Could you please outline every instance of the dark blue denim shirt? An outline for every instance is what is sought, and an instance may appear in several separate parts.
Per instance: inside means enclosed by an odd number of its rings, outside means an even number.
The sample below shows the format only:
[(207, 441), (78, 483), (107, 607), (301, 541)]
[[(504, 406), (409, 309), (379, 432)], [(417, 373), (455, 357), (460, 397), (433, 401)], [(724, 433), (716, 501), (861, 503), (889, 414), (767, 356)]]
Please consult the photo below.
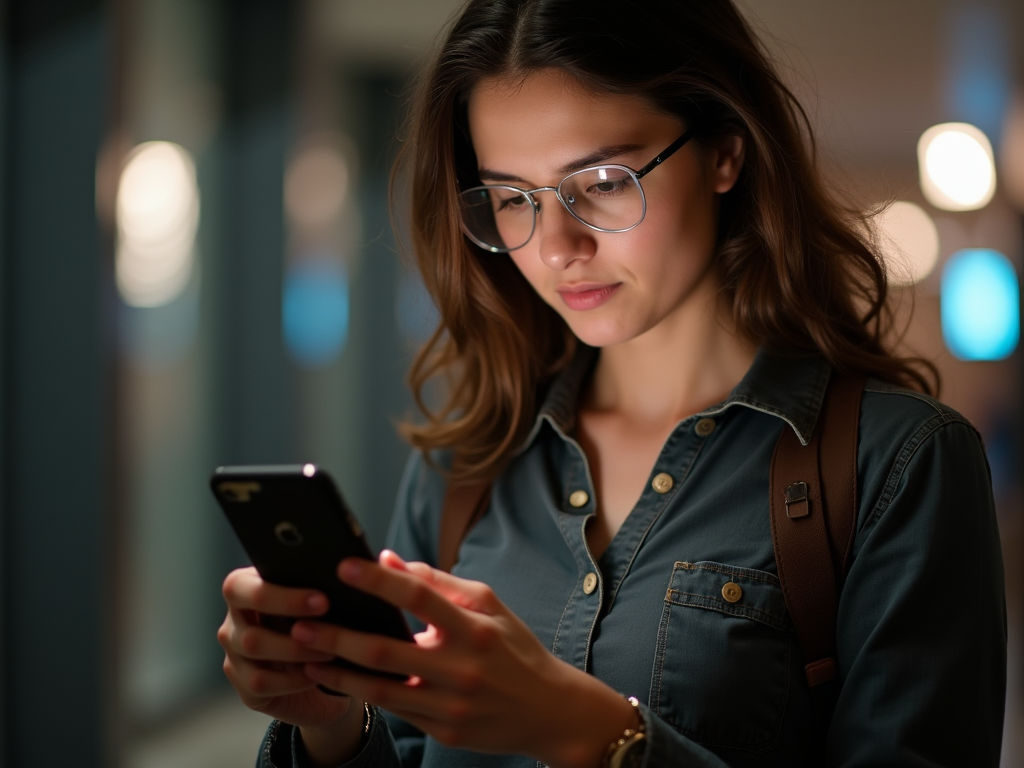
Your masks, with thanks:
[[(815, 729), (799, 648), (778, 581), (769, 523), (769, 463), (780, 429), (792, 429), (805, 443), (819, 415), (830, 368), (820, 359), (784, 360), (762, 353), (726, 401), (681, 421), (666, 441), (638, 502), (599, 560), (590, 555), (583, 530), (594, 511), (595, 492), (584, 452), (574, 438), (577, 404), (596, 355), (586, 349), (552, 385), (526, 443), (495, 484), (490, 509), (464, 541), (453, 574), (486, 582), (555, 655), (641, 701), (649, 737), (645, 766), (821, 766), (810, 751)], [(858, 455), (858, 518), (851, 565), (839, 606), (837, 633), (841, 693), (826, 737), (826, 766), (998, 766), (1005, 692), (1006, 630), (1003, 570), (988, 467), (978, 433), (961, 415), (929, 397), (870, 379), (863, 396)], [(521, 756), (480, 754), (446, 748), (393, 718), (376, 717), (362, 753), (344, 767), (532, 768), (537, 762)], [(445, 480), (414, 454), (401, 487), (389, 545), (405, 558), (435, 562)], [(299, 765), (293, 728), (274, 724), (261, 752), (260, 765)], [(721, 590), (728, 581), (740, 587), (740, 599), (727, 602)], [(582, 507), (569, 502), (577, 491), (587, 492)]]

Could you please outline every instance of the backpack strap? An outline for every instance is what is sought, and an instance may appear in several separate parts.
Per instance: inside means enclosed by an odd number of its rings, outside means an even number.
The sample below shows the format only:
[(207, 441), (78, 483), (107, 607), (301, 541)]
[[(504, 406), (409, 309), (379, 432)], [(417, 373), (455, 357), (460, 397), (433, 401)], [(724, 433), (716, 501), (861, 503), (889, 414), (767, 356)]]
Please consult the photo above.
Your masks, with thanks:
[(809, 686), (813, 688), (836, 677), (836, 627), (839, 590), (844, 580), (856, 522), (857, 444), (860, 404), (865, 380), (863, 376), (838, 376), (834, 372), (824, 399), (818, 427), (814, 431), (807, 446), (802, 446), (793, 430), (784, 426), (772, 456), (769, 493), (772, 537), (778, 572), (787, 607), (797, 633), (805, 664), (805, 672)]
[(493, 480), (456, 484), (449, 483), (444, 496), (439, 534), (437, 568), (449, 573), (457, 561), (459, 549), (462, 542), (476, 523), (485, 513), (490, 503), (490, 494)]

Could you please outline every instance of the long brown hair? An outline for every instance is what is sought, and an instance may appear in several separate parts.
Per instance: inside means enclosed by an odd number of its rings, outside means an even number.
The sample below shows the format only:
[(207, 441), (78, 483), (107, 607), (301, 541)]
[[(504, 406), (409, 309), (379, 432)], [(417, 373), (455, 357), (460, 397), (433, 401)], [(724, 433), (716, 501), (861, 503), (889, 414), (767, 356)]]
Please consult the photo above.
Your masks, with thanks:
[[(822, 354), (839, 372), (858, 371), (933, 394), (939, 382), (934, 367), (922, 360), (896, 357), (883, 343), (892, 326), (885, 269), (875, 247), (867, 217), (839, 200), (827, 189), (816, 166), (814, 142), (807, 115), (777, 74), (758, 40), (730, 0), (471, 0), (457, 17), (419, 87), (398, 167), (411, 172), (411, 243), (426, 286), (440, 312), (440, 325), (417, 355), (408, 378), (426, 423), (401, 426), (408, 441), (421, 450), (454, 449), (453, 482), (496, 475), (530, 429), (543, 387), (571, 358), (578, 343), (562, 319), (535, 293), (508, 257), (485, 252), (462, 236), (456, 191), (479, 183), (465, 112), (470, 94), (483, 77), (523, 78), (541, 69), (558, 68), (594, 91), (642, 95), (658, 108), (697, 128), (696, 140), (706, 144), (731, 135), (744, 138), (745, 162), (739, 181), (722, 199), (715, 264), (738, 331), (756, 344), (787, 355)], [(447, 381), (446, 401), (436, 409), (427, 405), (423, 387), (438, 375)]]

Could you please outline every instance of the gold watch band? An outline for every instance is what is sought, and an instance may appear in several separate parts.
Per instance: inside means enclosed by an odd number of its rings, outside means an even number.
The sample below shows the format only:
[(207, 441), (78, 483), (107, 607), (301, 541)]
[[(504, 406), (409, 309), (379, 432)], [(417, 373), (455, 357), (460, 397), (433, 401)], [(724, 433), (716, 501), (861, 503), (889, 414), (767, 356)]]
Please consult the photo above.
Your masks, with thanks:
[(623, 768), (632, 764), (630, 756), (643, 749), (640, 745), (646, 738), (646, 727), (639, 710), (639, 702), (636, 697), (631, 696), (626, 699), (633, 708), (638, 724), (636, 728), (627, 728), (621, 737), (609, 745), (603, 763), (603, 768)]

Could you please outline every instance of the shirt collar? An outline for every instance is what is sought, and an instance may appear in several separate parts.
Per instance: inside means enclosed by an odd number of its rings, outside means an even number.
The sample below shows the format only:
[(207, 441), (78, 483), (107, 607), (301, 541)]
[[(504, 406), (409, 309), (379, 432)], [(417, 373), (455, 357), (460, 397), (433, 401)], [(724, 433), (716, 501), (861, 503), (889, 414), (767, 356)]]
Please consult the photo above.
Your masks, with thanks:
[[(780, 418), (792, 428), (803, 446), (807, 444), (819, 416), (831, 370), (827, 361), (820, 357), (782, 357), (761, 348), (748, 372), (725, 400), (695, 415), (701, 417), (719, 414), (736, 405), (747, 407)], [(545, 420), (566, 438), (575, 431), (577, 409), (582, 388), (592, 372), (598, 358), (597, 349), (579, 343), (578, 351), (568, 366), (556, 376), (548, 390), (534, 424), (518, 452), (526, 450), (536, 437)]]

